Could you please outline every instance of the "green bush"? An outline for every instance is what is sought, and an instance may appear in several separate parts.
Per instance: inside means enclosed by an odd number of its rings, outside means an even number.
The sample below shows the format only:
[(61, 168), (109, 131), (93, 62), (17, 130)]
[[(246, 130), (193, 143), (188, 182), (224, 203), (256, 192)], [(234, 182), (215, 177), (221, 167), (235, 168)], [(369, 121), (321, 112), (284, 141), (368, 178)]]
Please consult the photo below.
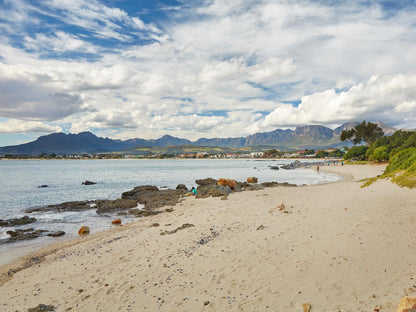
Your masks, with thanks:
[(368, 147), (363, 145), (359, 146), (357, 146), (351, 147), (348, 151), (344, 156), (344, 159), (349, 160), (365, 160), (366, 158), (366, 153), (368, 149)]
[(389, 159), (389, 150), (387, 146), (381, 146), (377, 148), (374, 151), (368, 158), (371, 161), (381, 162), (386, 161)]

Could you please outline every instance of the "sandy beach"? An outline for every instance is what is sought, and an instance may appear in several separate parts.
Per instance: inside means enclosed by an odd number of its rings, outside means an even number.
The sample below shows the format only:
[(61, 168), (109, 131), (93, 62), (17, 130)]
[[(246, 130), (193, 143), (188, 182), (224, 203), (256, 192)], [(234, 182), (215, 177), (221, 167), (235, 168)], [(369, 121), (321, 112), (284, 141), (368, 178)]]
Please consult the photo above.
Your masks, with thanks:
[[(24, 311), (42, 304), (54, 306), (56, 311), (286, 311), (303, 311), (303, 303), (309, 303), (312, 311), (395, 311), (402, 296), (416, 296), (416, 223), (415, 190), (401, 188), (386, 180), (377, 181), (368, 187), (362, 189), (360, 179), (376, 176), (384, 171), (384, 165), (347, 165), (324, 167), (320, 169), (345, 176), (344, 180), (332, 184), (298, 187), (278, 187), (232, 194), (225, 200), (218, 198), (198, 199), (189, 197), (174, 207), (165, 207), (173, 210), (100, 233), (67, 242), (59, 243), (1, 268), (0, 311)], [(9, 269), (17, 272), (8, 276)]]

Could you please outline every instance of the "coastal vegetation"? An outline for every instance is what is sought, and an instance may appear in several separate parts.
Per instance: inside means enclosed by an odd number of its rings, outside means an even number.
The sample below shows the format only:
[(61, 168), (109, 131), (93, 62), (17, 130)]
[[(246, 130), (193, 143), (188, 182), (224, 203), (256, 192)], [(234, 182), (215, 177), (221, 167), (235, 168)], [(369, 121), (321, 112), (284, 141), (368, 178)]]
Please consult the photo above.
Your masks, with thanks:
[[(399, 130), (392, 135), (379, 137), (381, 129), (377, 129), (376, 125), (364, 122), (352, 129), (341, 133), (341, 139), (351, 139), (355, 144), (366, 143), (365, 145), (358, 145), (350, 148), (344, 157), (347, 160), (353, 159), (358, 160), (367, 160), (375, 162), (389, 162), (383, 175), (377, 178), (391, 178), (392, 181), (400, 186), (405, 186), (411, 188), (416, 187), (416, 132)], [(369, 185), (377, 179), (369, 179), (363, 186)], [(379, 138), (374, 141), (372, 140), (377, 137)]]

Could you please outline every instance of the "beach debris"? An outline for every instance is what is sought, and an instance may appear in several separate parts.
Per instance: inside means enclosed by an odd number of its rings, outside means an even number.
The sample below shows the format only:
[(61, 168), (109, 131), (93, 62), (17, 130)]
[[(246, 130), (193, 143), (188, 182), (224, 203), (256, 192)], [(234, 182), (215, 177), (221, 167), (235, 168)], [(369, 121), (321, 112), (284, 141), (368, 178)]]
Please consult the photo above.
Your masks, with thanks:
[(159, 234), (162, 235), (167, 235), (176, 233), (177, 231), (192, 227), (194, 227), (194, 225), (192, 224), (186, 223), (181, 226), (173, 230), (169, 231), (164, 231)]
[(204, 306), (206, 306), (210, 304), (210, 300), (209, 302), (208, 300), (204, 302)]
[(235, 180), (229, 179), (220, 178), (217, 183), (218, 185), (227, 186), (231, 188), (231, 189), (235, 189), (235, 188), (237, 184), (237, 182)]
[(165, 211), (166, 212), (170, 213), (174, 211), (174, 209), (170, 208), (166, 208)]
[(153, 223), (149, 226), (152, 227), (158, 227), (161, 225), (158, 223)]
[(82, 236), (82, 235), (86, 235), (90, 234), (90, 228), (87, 226), (83, 226), (79, 229), (78, 234)]
[(82, 181), (82, 185), (91, 185), (98, 184), (96, 182), (92, 182), (92, 181), (87, 180), (83, 182)]
[(311, 310), (311, 304), (307, 303), (305, 303), (302, 305), (304, 312), (310, 312)]
[(264, 230), (265, 228), (265, 226), (263, 225), (259, 225), (261, 226), (258, 226), (256, 230), (259, 231), (260, 230)]
[(25, 217), (9, 219), (4, 220), (0, 219), (0, 226), (5, 227), (9, 227), (13, 226), (29, 224), (37, 221), (37, 219), (33, 217), (34, 218), (27, 217), (29, 216), (23, 216)]
[(258, 178), (256, 177), (248, 177), (247, 180), (248, 183), (258, 183)]
[(97, 210), (96, 211), (98, 214), (112, 212), (122, 210), (126, 210), (132, 208), (137, 207), (137, 202), (134, 200), (130, 199), (126, 199), (118, 198), (120, 199), (112, 200), (97, 200), (96, 203)]
[(28, 309), (28, 312), (53, 312), (55, 311), (55, 307), (51, 305), (41, 304), (40, 303), (37, 307), (31, 308)]
[(65, 232), (63, 231), (53, 231), (55, 232), (48, 233), (47, 236), (52, 237), (59, 237), (65, 235)]
[(397, 312), (416, 312), (416, 297), (403, 297), (400, 302), (397, 309)]
[(279, 211), (281, 211), (285, 209), (285, 205), (283, 203), (278, 206)]
[(279, 166), (270, 166), (269, 165), (270, 169), (275, 170), (279, 170), (280, 169)]
[(114, 219), (114, 221), (113, 219), (111, 223), (114, 225), (121, 225), (122, 222), (121, 219)]

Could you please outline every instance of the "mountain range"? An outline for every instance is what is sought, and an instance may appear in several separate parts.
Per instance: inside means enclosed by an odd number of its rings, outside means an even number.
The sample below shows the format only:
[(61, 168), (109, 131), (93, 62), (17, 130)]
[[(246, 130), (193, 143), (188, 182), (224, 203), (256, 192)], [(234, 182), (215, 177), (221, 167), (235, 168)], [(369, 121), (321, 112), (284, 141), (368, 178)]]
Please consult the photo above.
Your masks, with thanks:
[[(220, 147), (239, 148), (248, 147), (265, 146), (288, 150), (301, 149), (314, 149), (345, 146), (349, 143), (340, 141), (340, 134), (342, 130), (348, 130), (356, 126), (359, 122), (348, 122), (333, 130), (324, 126), (318, 125), (309, 125), (298, 127), (294, 130), (287, 130), (277, 129), (271, 132), (257, 133), (246, 137), (228, 138), (201, 138), (195, 141), (188, 140), (166, 135), (158, 139), (147, 140), (143, 139), (114, 140), (109, 138), (104, 138), (98, 137), (90, 132), (85, 132), (74, 134), (55, 133), (39, 137), (35, 141), (19, 145), (12, 146), (0, 147), (0, 155), (39, 155), (44, 153), (49, 154), (70, 154), (114, 152), (135, 153), (139, 147), (195, 146)], [(386, 125), (381, 122), (376, 122), (383, 130), (386, 135), (394, 133), (397, 130)]]

